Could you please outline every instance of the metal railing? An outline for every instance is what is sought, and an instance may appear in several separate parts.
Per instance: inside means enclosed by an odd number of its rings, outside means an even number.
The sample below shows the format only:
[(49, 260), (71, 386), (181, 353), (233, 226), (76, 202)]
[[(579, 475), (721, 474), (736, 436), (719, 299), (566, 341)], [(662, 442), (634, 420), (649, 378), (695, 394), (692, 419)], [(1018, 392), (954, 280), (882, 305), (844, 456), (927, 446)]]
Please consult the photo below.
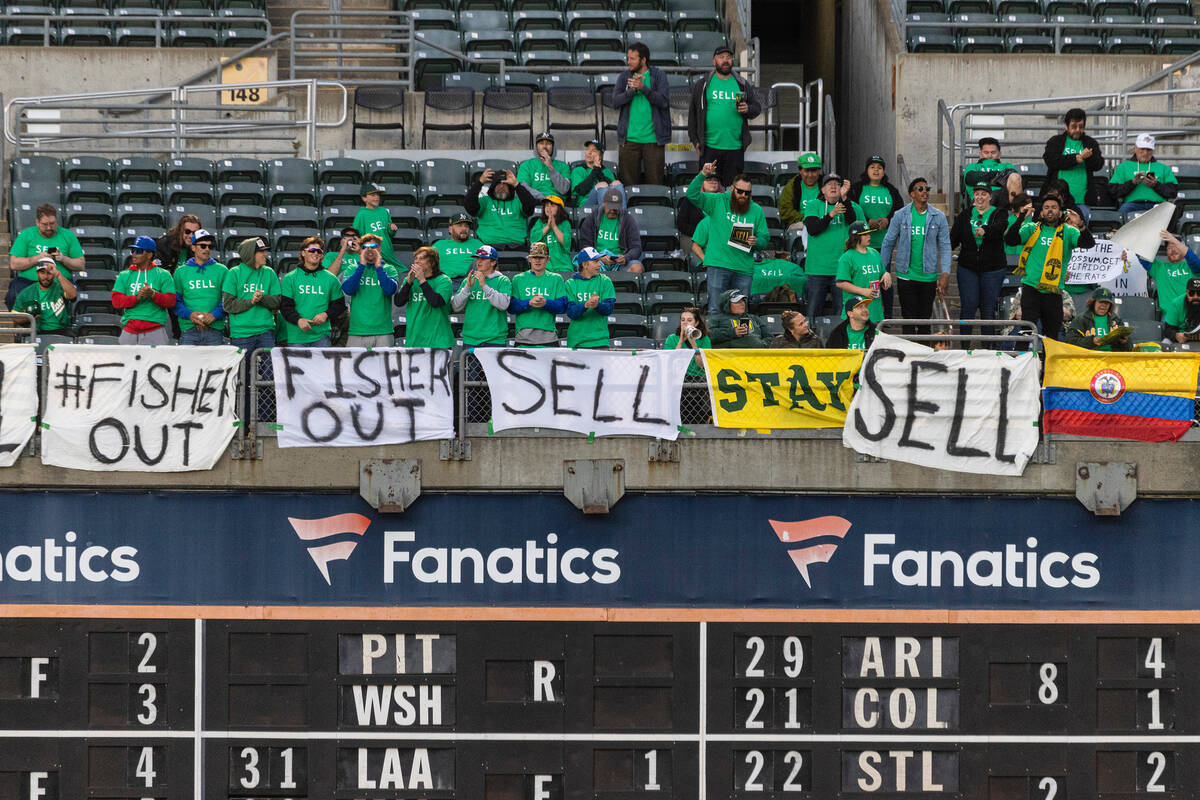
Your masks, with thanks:
[[(341, 126), (346, 120), (349, 104), (347, 88), (338, 82), (312, 79), (229, 84), (213, 84), (17, 98), (4, 105), (4, 137), (20, 153), (79, 153), (81, 143), (89, 143), (89, 152), (122, 154), (167, 152), (172, 155), (272, 155), (316, 157), (316, 129)], [(318, 89), (336, 89), (341, 108), (319, 121)], [(262, 104), (245, 105), (224, 101), (225, 92), (232, 102), (236, 92), (262, 95)], [(169, 102), (148, 105), (146, 99), (169, 96)], [(198, 97), (216, 94), (212, 102), (197, 102)], [(254, 142), (263, 150), (245, 146)]]
[(134, 14), (119, 16), (83, 13), (66, 15), (12, 14), (0, 14), (0, 20), (11, 29), (14, 23), (20, 23), (21, 27), (42, 28), (42, 46), (53, 46), (57, 43), (51, 39), (55, 31), (66, 31), (80, 27), (110, 27), (115, 47), (119, 32), (123, 27), (154, 28), (154, 48), (160, 48), (168, 44), (167, 35), (172, 28), (187, 26), (205, 26), (218, 35), (221, 26), (262, 27), (264, 38), (271, 36), (271, 26), (267, 17), (245, 16), (217, 17), (193, 15), (164, 16), (158, 15)]
[[(1023, 320), (947, 319), (896, 319), (890, 318), (879, 321), (876, 331), (903, 337), (911, 341), (927, 343), (965, 343), (978, 342), (1009, 346), (993, 349), (1020, 352), (1042, 349), (1036, 324)], [(904, 328), (928, 329), (930, 333), (903, 333)], [(977, 327), (982, 331), (994, 330), (996, 333), (977, 333), (965, 332)]]
[[(1111, 23), (1091, 22), (1054, 21), (1036, 22), (1008, 22), (1001, 20), (989, 20), (990, 28), (989, 33), (976, 35), (1002, 39), (999, 45), (1008, 49), (1005, 39), (1026, 32), (1030, 34), (1048, 35), (1053, 32), (1054, 53), (1059, 54), (1063, 52), (1063, 47), (1080, 43), (1071, 41), (1077, 30), (1094, 30), (1097, 34), (1081, 34), (1098, 39), (1106, 39), (1113, 33), (1125, 32), (1131, 36), (1141, 36), (1151, 29), (1156, 34), (1151, 40), (1161, 38), (1158, 34), (1164, 31), (1186, 31), (1200, 35), (1200, 23), (1151, 23), (1115, 22)], [(981, 29), (982, 22), (942, 21), (915, 22), (905, 19), (901, 24), (901, 39), (910, 50), (914, 44), (920, 44), (921, 31), (941, 33), (947, 31), (961, 43), (974, 44), (971, 40), (972, 34), (961, 32)], [(909, 39), (910, 35), (918, 38), (916, 42)], [(1013, 55), (1023, 55), (1017, 50)], [(1152, 49), (1148, 55), (1156, 54)]]

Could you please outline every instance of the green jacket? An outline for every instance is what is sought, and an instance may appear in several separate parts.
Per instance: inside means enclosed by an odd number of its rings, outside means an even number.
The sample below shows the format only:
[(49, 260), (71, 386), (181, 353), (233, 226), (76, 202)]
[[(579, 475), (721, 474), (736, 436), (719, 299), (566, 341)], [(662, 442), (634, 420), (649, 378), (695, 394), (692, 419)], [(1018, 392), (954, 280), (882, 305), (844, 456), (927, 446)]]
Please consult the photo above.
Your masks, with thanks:
[[(714, 348), (767, 348), (764, 326), (758, 317), (748, 312), (734, 316), (730, 311), (730, 297), (734, 290), (728, 290), (721, 295), (720, 304), (720, 313), (714, 315), (708, 320), (710, 338)], [(749, 322), (749, 333), (739, 337), (734, 330), (741, 318)]]

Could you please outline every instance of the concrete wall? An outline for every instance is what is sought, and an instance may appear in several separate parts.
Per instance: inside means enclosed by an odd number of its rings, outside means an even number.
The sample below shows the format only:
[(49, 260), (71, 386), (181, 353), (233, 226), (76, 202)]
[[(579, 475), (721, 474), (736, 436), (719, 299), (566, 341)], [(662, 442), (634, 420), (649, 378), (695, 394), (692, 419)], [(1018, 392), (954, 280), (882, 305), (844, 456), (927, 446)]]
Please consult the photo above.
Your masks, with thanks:
[(888, 161), (888, 173), (893, 183), (901, 184), (900, 171), (896, 165), (896, 120), (894, 112), (897, 101), (892, 85), (893, 66), (898, 50), (898, 42), (885, 0), (847, 0), (842, 7), (843, 45), (839, 50), (840, 88), (834, 95), (838, 126), (839, 163), (836, 167), (845, 175), (857, 177), (869, 156), (879, 154)]

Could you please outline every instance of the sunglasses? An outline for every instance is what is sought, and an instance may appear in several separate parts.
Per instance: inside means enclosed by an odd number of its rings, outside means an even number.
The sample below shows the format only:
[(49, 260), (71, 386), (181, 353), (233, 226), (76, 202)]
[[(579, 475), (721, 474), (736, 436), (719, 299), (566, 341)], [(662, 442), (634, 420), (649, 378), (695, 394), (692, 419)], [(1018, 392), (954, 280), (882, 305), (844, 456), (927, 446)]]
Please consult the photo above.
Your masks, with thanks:
[(135, 255), (140, 254), (147, 252), (153, 252), (140, 248), (130, 248), (130, 253)]
[(916, 186), (912, 191), (919, 192), (928, 192), (930, 187), (928, 186)]
[(751, 190), (743, 190), (735, 188), (732, 190), (734, 194), (745, 196), (751, 195)]
[(317, 254), (325, 252), (321, 248), (313, 247), (309, 247), (311, 248), (306, 248), (304, 252), (309, 253)]
[(197, 243), (193, 245), (194, 248), (203, 249), (210, 249), (213, 245), (210, 243)]
[(1200, 297), (1200, 291), (1188, 291), (1186, 296), (1193, 297)]
[(381, 246), (377, 243), (365, 243), (360, 245), (362, 249), (377, 249)]

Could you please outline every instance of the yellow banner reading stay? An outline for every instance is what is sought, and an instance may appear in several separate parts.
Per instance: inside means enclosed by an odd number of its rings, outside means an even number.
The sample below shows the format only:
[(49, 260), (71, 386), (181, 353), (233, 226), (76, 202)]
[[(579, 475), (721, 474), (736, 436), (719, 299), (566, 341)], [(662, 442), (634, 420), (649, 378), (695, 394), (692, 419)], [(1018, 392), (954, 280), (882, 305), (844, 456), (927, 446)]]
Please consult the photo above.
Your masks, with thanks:
[(713, 419), (718, 427), (755, 429), (820, 428), (843, 427), (853, 391), (854, 382), (862, 363), (863, 351), (850, 350), (764, 350), (702, 349), (711, 394)]

